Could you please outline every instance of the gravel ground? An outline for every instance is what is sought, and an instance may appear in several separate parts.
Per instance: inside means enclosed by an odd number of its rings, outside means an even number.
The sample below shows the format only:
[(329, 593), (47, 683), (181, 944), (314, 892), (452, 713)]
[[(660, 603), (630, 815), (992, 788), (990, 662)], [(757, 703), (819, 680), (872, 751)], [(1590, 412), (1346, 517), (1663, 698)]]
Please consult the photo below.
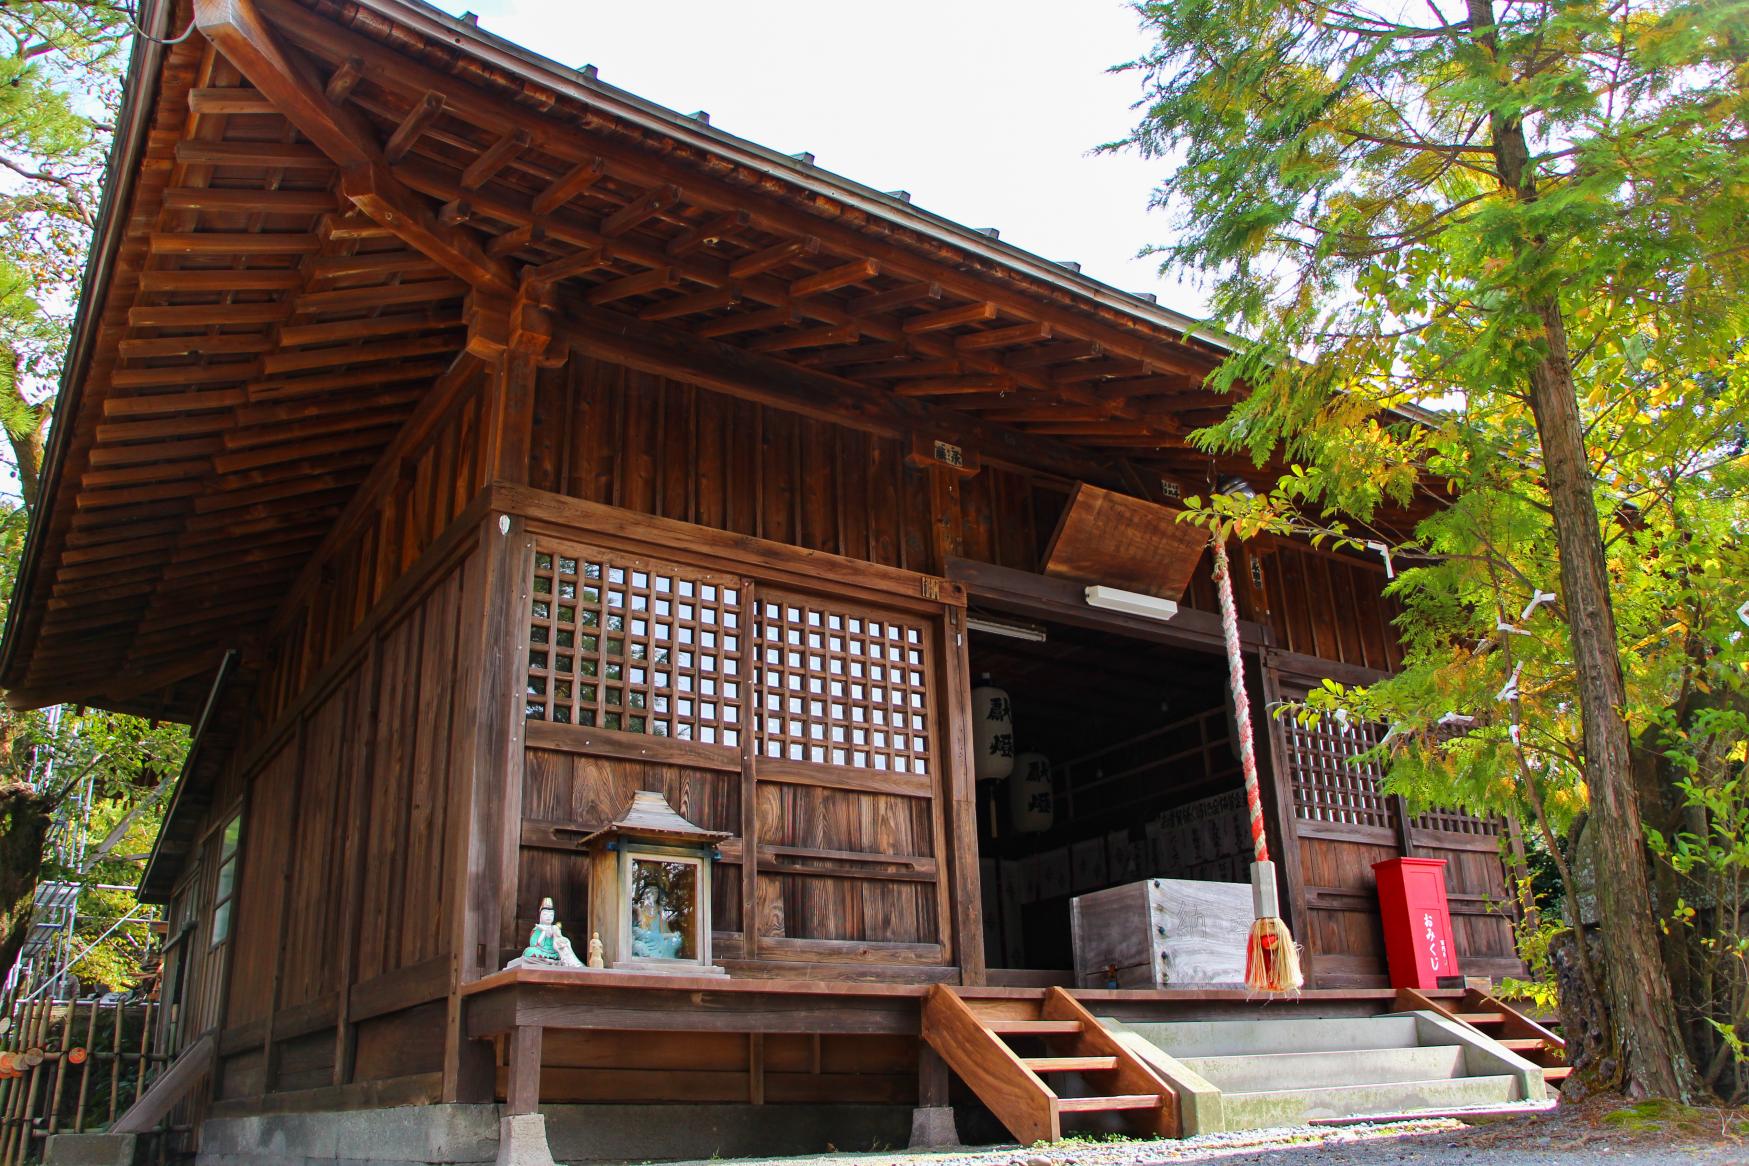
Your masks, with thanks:
[(1683, 1121), (1642, 1123), (1628, 1129), (1606, 1118), (1609, 1109), (1591, 1105), (1461, 1122), (1450, 1118), (1409, 1120), (1366, 1125), (1294, 1127), (1208, 1135), (1179, 1141), (1073, 1141), (1029, 1148), (1010, 1146), (924, 1153), (877, 1152), (741, 1162), (736, 1166), (1129, 1166), (1205, 1162), (1228, 1166), (1392, 1166), (1399, 1163), (1449, 1162), (1463, 1166), (1571, 1166), (1588, 1158), (1587, 1166), (1661, 1166), (1670, 1162), (1700, 1166), (1749, 1166), (1749, 1139), (1741, 1112)]

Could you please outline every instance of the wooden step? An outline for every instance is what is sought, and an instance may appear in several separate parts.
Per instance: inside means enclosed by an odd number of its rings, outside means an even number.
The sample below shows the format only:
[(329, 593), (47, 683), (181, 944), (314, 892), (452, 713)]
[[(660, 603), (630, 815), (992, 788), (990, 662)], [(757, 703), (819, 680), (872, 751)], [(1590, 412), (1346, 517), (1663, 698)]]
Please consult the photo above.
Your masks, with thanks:
[(1083, 1022), (1075, 1020), (1029, 1020), (1005, 1018), (989, 1018), (981, 1020), (990, 1031), (1004, 1035), (1074, 1035), (1083, 1032)]
[(1490, 1012), (1462, 1012), (1454, 1013), (1455, 1019), (1475, 1027), (1487, 1024), (1495, 1024), (1504, 1023), (1507, 1018), (1506, 1013), (1492, 1011)]
[(1116, 1069), (1119, 1062), (1117, 1056), (1067, 1056), (1027, 1058), (1023, 1059), (1023, 1065), (1037, 1073), (1110, 1071)]
[(1542, 1069), (1545, 1081), (1559, 1081), (1564, 1080), (1572, 1074), (1572, 1067), (1567, 1065), (1547, 1066)]
[(1530, 1052), (1546, 1050), (1549, 1046), (1542, 1038), (1496, 1038), (1498, 1043), (1508, 1049), (1519, 1052)]
[(1099, 1112), (1126, 1110), (1154, 1109), (1162, 1105), (1160, 1096), (1152, 1094), (1093, 1097), (1061, 1098), (1057, 1102), (1059, 1112), (1072, 1113)]

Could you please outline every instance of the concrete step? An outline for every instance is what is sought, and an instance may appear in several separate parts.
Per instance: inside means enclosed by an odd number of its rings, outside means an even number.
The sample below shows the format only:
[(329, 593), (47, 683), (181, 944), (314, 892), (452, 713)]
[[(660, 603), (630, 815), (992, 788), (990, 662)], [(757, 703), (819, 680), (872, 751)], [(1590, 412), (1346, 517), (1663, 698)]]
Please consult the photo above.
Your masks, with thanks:
[(1319, 1088), (1449, 1079), (1465, 1075), (1464, 1049), (1458, 1045), (1421, 1047), (1187, 1058), (1182, 1063), (1225, 1093)]
[(1177, 1059), (1255, 1054), (1356, 1051), (1413, 1047), (1419, 1044), (1415, 1017), (1406, 1015), (1372, 1017), (1214, 1021), (1148, 1022), (1129, 1023), (1126, 1027)]
[(1512, 1076), (1500, 1075), (1328, 1087), (1224, 1093), (1222, 1099), (1227, 1129), (1261, 1128), (1302, 1123), (1314, 1118), (1334, 1118), (1499, 1104), (1519, 1100), (1518, 1080)]

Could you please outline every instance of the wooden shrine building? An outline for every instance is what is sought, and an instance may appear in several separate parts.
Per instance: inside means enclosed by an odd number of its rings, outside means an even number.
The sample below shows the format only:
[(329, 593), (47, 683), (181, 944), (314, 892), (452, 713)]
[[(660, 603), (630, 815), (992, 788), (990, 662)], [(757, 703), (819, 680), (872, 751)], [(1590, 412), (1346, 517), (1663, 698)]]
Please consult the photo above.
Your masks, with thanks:
[[(0, 673), (14, 705), (78, 702), (197, 724), (194, 747), (143, 880), (143, 897), (169, 905), (163, 1020), (202, 1060), (193, 1118), (506, 1101), (512, 1114), (565, 1103), (912, 1105), (942, 1083), (919, 1069), (919, 1019), (929, 985), (1030, 999), (1071, 983), (1070, 896), (1150, 876), (1244, 881), (1243, 853), (1227, 822), (1237, 788), (1209, 563), (1170, 505), (1252, 465), (1193, 451), (1185, 437), (1224, 408), (1201, 384), (1227, 348), (1192, 320), (879, 192), (659, 107), (411, 0), (145, 0), (109, 178)], [(1373, 742), (1366, 727), (1301, 729), (1265, 711), (1322, 680), (1377, 679), (1400, 662), (1380, 564), (1274, 539), (1237, 548), (1244, 639), (1268, 761), (1268, 825), (1311, 980), (1301, 1006), (1362, 1007), (1387, 984), (1371, 863), (1402, 854), (1444, 857), (1463, 973), (1483, 977), (1515, 969), (1500, 856), (1509, 825), (1447, 812), (1413, 816), (1351, 758)], [(593, 930), (586, 837), (619, 818), (646, 790), (711, 838), (711, 975), (512, 969), (547, 898), (580, 957)], [(1015, 747), (1049, 759), (1055, 815), (1023, 829), (1002, 786), (975, 782), (970, 691), (986, 673), (1012, 703)], [(1089, 605), (1093, 583), (1178, 601), (1164, 620)]]

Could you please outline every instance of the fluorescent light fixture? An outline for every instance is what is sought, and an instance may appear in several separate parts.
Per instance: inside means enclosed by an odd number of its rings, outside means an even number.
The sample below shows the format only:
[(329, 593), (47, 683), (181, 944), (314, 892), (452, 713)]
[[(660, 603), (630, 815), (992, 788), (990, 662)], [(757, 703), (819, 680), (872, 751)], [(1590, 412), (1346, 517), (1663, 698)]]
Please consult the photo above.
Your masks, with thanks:
[(1176, 602), (1145, 594), (1094, 584), (1085, 589), (1086, 602), (1093, 607), (1164, 621), (1174, 617), (1180, 608)]
[(1048, 638), (1046, 629), (1043, 625), (1021, 621), (1010, 620), (984, 615), (968, 614), (966, 624), (969, 631), (996, 635), (1033, 642), (1045, 642)]

